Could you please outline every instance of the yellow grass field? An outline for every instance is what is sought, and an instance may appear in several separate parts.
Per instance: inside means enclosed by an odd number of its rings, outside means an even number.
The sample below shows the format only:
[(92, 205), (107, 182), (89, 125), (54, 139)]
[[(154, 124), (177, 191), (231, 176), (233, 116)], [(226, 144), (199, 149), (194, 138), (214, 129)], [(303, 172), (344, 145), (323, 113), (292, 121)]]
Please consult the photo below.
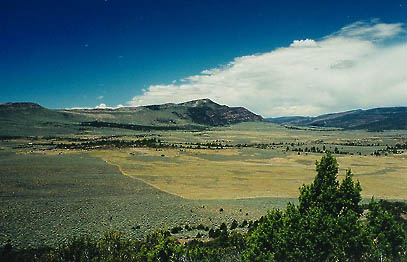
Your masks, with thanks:
[[(92, 155), (103, 159), (108, 163), (118, 166), (123, 174), (138, 179), (159, 189), (188, 199), (225, 199), (271, 197), (289, 198), (298, 196), (298, 189), (302, 184), (312, 182), (315, 175), (315, 161), (320, 159), (321, 155), (299, 155), (292, 153), (280, 156), (263, 157), (268, 150), (256, 149), (225, 149), (221, 150), (177, 149), (164, 149), (157, 151), (153, 149), (140, 148), (136, 149), (99, 151), (93, 151)], [(346, 169), (350, 168), (362, 185), (364, 198), (371, 197), (393, 199), (407, 199), (407, 155), (403, 154), (385, 157), (365, 156), (339, 156), (340, 173), (339, 180), (344, 174)]]

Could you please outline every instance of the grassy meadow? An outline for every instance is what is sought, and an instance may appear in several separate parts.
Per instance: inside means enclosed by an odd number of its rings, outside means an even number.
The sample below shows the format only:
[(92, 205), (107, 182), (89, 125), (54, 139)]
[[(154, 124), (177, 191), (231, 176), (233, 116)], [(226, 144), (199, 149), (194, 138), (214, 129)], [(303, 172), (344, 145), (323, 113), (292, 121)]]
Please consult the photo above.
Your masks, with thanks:
[[(407, 131), (389, 131), (376, 133), (363, 131), (347, 131), (323, 129), (290, 129), (267, 123), (244, 123), (227, 127), (214, 128), (201, 131), (161, 131), (145, 132), (108, 128), (96, 128), (69, 135), (56, 133), (51, 137), (46, 136), (3, 138), (0, 143), (0, 246), (10, 241), (16, 246), (36, 246), (60, 243), (70, 237), (88, 232), (100, 234), (110, 229), (119, 230), (134, 238), (141, 238), (147, 233), (160, 228), (200, 224), (213, 227), (225, 222), (229, 224), (235, 219), (240, 223), (244, 220), (257, 219), (272, 207), (284, 207), (288, 201), (295, 201), (300, 186), (313, 180), (315, 173), (315, 161), (322, 157), (322, 149), (339, 152), (335, 154), (340, 165), (340, 176), (344, 176), (346, 168), (350, 168), (362, 185), (364, 199), (373, 197), (407, 201), (407, 154), (402, 149), (396, 153), (385, 151), (389, 147), (407, 142)], [(132, 142), (148, 138), (159, 139), (156, 146), (132, 146)], [(199, 230), (181, 232), (180, 238), (194, 237)], [(128, 142), (127, 146), (105, 146), (110, 142), (118, 140)], [(319, 148), (305, 152), (305, 148)], [(382, 152), (379, 157), (373, 154), (378, 151)], [(94, 146), (103, 141), (102, 146)]]
[[(250, 144), (254, 146), (246, 147), (220, 148), (215, 146), (210, 149), (193, 147), (194, 148), (131, 148), (124, 150), (106, 150), (92, 151), (90, 155), (104, 159), (107, 163), (117, 166), (123, 174), (140, 180), (163, 191), (188, 199), (231, 199), (268, 197), (279, 198), (295, 198), (301, 185), (312, 181), (315, 174), (315, 161), (320, 158), (321, 153), (298, 153), (291, 150), (287, 151), (287, 147), (300, 147), (325, 146), (327, 150), (334, 151), (335, 147), (350, 154), (338, 154), (338, 161), (341, 168), (340, 175), (344, 176), (346, 169), (351, 169), (355, 176), (363, 185), (363, 197), (368, 198), (407, 199), (407, 153), (389, 154), (385, 156), (371, 156), (372, 152), (383, 148), (388, 144), (402, 143), (405, 139), (403, 134), (393, 132), (379, 133), (372, 133), (360, 131), (323, 131), (293, 130), (266, 124), (249, 124), (245, 123), (227, 128), (220, 128), (209, 131), (186, 134), (182, 132), (169, 133), (162, 139), (170, 143), (188, 144), (188, 142), (202, 143), (221, 142), (228, 144)], [(259, 148), (259, 144), (273, 144), (277, 145), (266, 148)], [(350, 142), (359, 144), (349, 146)]]
[[(317, 154), (307, 155), (287, 154), (283, 156), (277, 152), (273, 154), (262, 149), (254, 150), (241, 149), (209, 150), (191, 150), (181, 151), (172, 149), (156, 151), (151, 149), (132, 149), (121, 151), (102, 151), (91, 153), (118, 167), (123, 174), (140, 180), (163, 191), (188, 199), (231, 199), (264, 197), (285, 198), (294, 198), (298, 193), (298, 188), (303, 184), (311, 183), (315, 175), (314, 162), (320, 158)], [(350, 167), (355, 176), (363, 185), (363, 197), (370, 198), (407, 199), (407, 155), (393, 157), (357, 156), (337, 157), (341, 167), (341, 175), (345, 175), (345, 169)]]

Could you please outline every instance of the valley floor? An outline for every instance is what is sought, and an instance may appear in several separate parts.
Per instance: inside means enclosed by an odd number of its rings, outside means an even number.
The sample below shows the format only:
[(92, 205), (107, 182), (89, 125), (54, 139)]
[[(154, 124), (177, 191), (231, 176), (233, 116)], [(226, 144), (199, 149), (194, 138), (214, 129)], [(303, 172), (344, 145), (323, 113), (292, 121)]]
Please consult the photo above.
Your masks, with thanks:
[[(0, 246), (10, 241), (15, 246), (26, 246), (55, 245), (75, 236), (90, 232), (97, 235), (109, 230), (119, 230), (134, 238), (141, 238), (147, 233), (157, 229), (202, 225), (213, 228), (224, 222), (230, 225), (234, 219), (240, 223), (257, 219), (273, 207), (284, 207), (288, 201), (296, 201), (298, 189), (302, 184), (311, 182), (315, 175), (315, 163), (326, 149), (335, 152), (340, 166), (340, 180), (349, 167), (363, 186), (362, 196), (367, 199), (373, 197), (400, 200), (407, 200), (407, 155), (403, 148), (395, 149), (397, 144), (404, 145), (407, 140), (407, 132), (392, 131), (377, 133), (357, 131), (309, 130), (293, 130), (266, 123), (247, 123), (221, 128), (216, 128), (199, 132), (181, 131), (146, 133), (126, 131), (114, 136), (116, 130), (94, 129), (93, 133), (71, 136), (2, 138), (0, 145)], [(200, 233), (206, 236), (206, 231), (195, 229), (183, 231), (178, 237), (188, 239)]]

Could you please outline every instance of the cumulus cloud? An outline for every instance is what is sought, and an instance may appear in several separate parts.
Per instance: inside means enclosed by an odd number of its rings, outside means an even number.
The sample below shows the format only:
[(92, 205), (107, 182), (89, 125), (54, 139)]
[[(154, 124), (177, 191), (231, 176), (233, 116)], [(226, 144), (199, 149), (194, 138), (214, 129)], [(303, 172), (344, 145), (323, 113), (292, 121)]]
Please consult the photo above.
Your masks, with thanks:
[(304, 40), (294, 40), (292, 44), (291, 43), (290, 47), (318, 47), (317, 42), (311, 39), (306, 39)]
[(407, 55), (406, 24), (385, 24), (374, 20), (369, 22), (357, 22), (347, 26), (338, 31), (319, 40), (306, 39), (293, 41), (289, 47), (279, 48), (270, 52), (249, 56), (237, 57), (226, 66), (205, 70), (201, 74), (190, 76), (168, 85), (151, 85), (140, 94), (127, 103), (133, 106), (174, 102), (181, 102), (194, 99), (209, 98), (219, 103), (234, 106), (243, 106), (264, 116), (313, 115), (352, 109), (385, 106), (404, 105), (407, 100)]
[(94, 108), (99, 109), (104, 109), (109, 108), (111, 107), (107, 107), (106, 104), (102, 103)]
[(108, 106), (106, 104), (102, 103), (94, 107), (80, 107), (64, 108), (67, 110), (85, 110), (102, 109), (117, 109), (125, 107), (124, 105), (120, 104), (114, 107)]

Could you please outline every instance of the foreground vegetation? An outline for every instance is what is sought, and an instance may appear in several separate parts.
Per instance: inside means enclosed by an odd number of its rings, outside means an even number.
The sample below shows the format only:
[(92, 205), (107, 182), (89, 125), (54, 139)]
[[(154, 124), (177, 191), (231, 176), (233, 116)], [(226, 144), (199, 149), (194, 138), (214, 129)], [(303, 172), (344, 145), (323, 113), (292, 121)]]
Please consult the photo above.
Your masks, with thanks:
[(74, 238), (59, 246), (20, 250), (14, 250), (11, 244), (4, 245), (1, 255), (1, 260), (16, 261), (407, 261), (407, 205), (402, 203), (394, 203), (386, 201), (377, 202), (372, 199), (369, 204), (361, 205), (361, 184), (353, 180), (351, 170), (347, 171), (343, 180), (338, 182), (338, 162), (329, 152), (316, 165), (317, 174), (313, 182), (301, 187), (297, 205), (289, 203), (284, 210), (273, 209), (254, 223), (249, 223), (247, 233), (235, 230), (240, 226), (234, 222), (229, 229), (224, 223), (215, 230), (210, 231), (211, 238), (204, 241), (197, 236), (194, 240), (181, 243), (169, 230), (161, 230), (147, 235), (144, 240), (133, 240), (111, 230), (100, 239), (87, 235)]

